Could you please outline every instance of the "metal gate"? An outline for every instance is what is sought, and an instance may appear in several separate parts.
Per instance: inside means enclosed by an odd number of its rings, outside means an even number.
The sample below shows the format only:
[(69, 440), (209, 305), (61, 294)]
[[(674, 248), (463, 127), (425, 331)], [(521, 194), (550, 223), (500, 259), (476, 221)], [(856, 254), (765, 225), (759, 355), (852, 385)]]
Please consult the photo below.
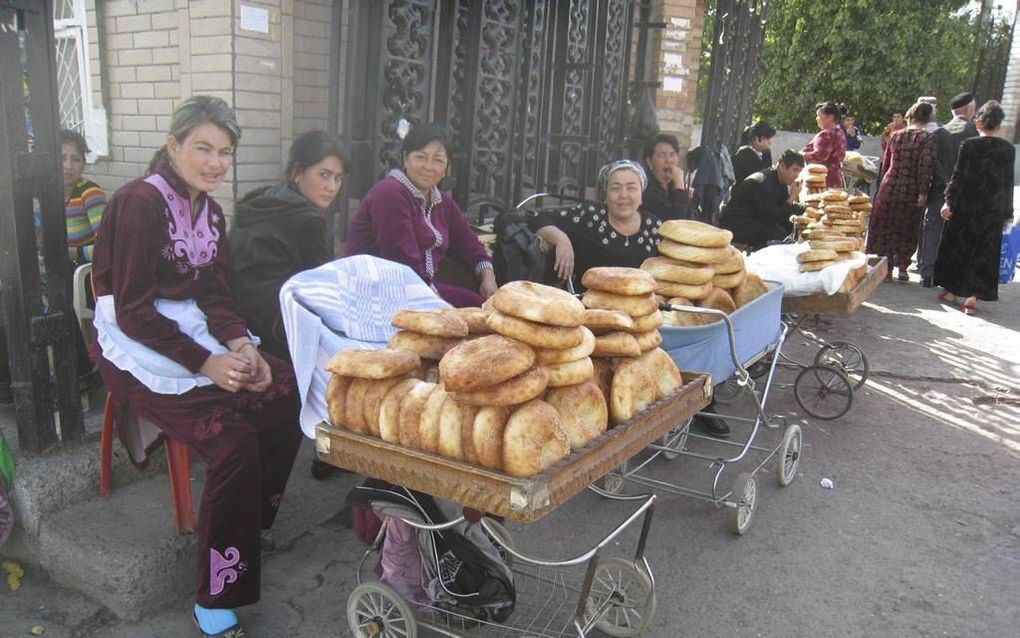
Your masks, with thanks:
[[(0, 65), (0, 259), (4, 321), (8, 343), (20, 449), (39, 453), (59, 443), (82, 439), (84, 434), (76, 368), (75, 325), (70, 302), (70, 265), (67, 257), (61, 162), (57, 135), (60, 129), (57, 106), (53, 4), (50, 0), (0, 0), (0, 58), (7, 62)], [(33, 220), (38, 206), (42, 227), (37, 229)]]
[(702, 137), (702, 145), (715, 149), (720, 144), (726, 144), (731, 153), (736, 151), (742, 130), (750, 120), (757, 87), (766, 21), (768, 16), (769, 0), (717, 0), (715, 7), (715, 20), (712, 44), (712, 67), (705, 107)]
[(350, 61), (346, 128), (351, 139), (354, 170), (350, 195), (359, 199), (389, 168), (400, 164), (398, 122), (438, 121), (447, 124), (455, 141), (449, 184), (457, 201), (474, 214), (487, 204), (506, 207), (528, 191), (569, 189), (582, 193), (594, 183), (597, 168), (608, 159), (622, 156), (628, 140), (625, 129), (632, 87), (645, 86), (642, 64), (631, 64), (632, 51), (643, 57), (647, 29), (659, 26), (648, 24), (648, 3), (633, 0), (363, 0), (350, 3), (353, 13), (347, 50)]

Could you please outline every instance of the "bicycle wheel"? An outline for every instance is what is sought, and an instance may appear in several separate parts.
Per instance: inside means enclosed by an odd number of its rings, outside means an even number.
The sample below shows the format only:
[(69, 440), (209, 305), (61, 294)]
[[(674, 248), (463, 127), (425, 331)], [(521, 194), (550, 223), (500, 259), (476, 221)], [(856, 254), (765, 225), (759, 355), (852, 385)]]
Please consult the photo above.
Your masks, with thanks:
[(868, 378), (870, 367), (866, 356), (860, 347), (848, 342), (834, 341), (821, 348), (814, 359), (814, 365), (827, 365), (841, 369), (853, 384), (855, 390), (863, 386)]
[(824, 420), (835, 420), (848, 412), (853, 402), (853, 386), (841, 369), (819, 365), (814, 365), (806, 368), (799, 373), (794, 382), (794, 394), (797, 404), (810, 416)]

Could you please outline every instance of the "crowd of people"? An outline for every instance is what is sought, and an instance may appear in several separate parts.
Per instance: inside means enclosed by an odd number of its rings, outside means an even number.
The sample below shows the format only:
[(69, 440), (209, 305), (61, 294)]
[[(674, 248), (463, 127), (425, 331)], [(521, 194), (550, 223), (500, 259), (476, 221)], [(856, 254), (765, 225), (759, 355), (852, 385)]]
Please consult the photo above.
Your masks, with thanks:
[[(340, 194), (350, 160), (341, 141), (325, 131), (309, 131), (294, 139), (281, 182), (242, 196), (229, 231), (221, 208), (211, 196), (229, 171), (242, 133), (235, 114), (222, 99), (198, 95), (181, 103), (172, 117), (165, 145), (157, 151), (146, 173), (121, 188), (108, 201), (100, 186), (82, 177), (88, 146), (79, 134), (65, 131), (62, 141), (69, 260), (75, 265), (92, 261), (99, 372), (114, 398), (176, 440), (186, 443), (206, 462), (207, 479), (200, 506), (195, 621), (205, 636), (243, 636), (234, 609), (258, 601), (261, 557), (300, 443), (299, 403), (278, 301), (281, 286), (295, 274), (338, 258), (323, 215)], [(996, 136), (1004, 114), (994, 100), (976, 110), (973, 97), (965, 93), (952, 100), (953, 120), (942, 127), (934, 123), (934, 105), (921, 100), (884, 130), (881, 175), (869, 229), (868, 251), (888, 257), (903, 281), (917, 246), (923, 286), (942, 286), (941, 300), (959, 299), (969, 314), (980, 300), (996, 300), (999, 232), (1012, 213), (1013, 146)], [(369, 254), (407, 265), (444, 300), (457, 307), (479, 306), (497, 290), (492, 259), (469, 225), (458, 203), (439, 187), (450, 168), (451, 140), (443, 126), (422, 122), (402, 139), (401, 161), (366, 193), (349, 224), (344, 255)], [(636, 266), (658, 253), (658, 228), (664, 220), (695, 218), (704, 215), (681, 169), (681, 146), (675, 137), (661, 133), (646, 142), (639, 160), (612, 161), (598, 172), (598, 200), (544, 211), (530, 218), (529, 228), (549, 245), (554, 276), (581, 290), (581, 274), (595, 266)], [(808, 162), (827, 166), (827, 187), (843, 187), (842, 164), (847, 151), (860, 148), (863, 135), (845, 106), (825, 101), (816, 107), (817, 135), (800, 151), (784, 150), (773, 164), (771, 145), (777, 129), (763, 121), (748, 126), (731, 163), (735, 181), (715, 222), (734, 232), (734, 243), (753, 250), (790, 237), (790, 217), (800, 213), (800, 174)], [(448, 258), (474, 272), (476, 284), (467, 288), (442, 281), (437, 273)], [(728, 435), (724, 422), (704, 424), (716, 437)]]

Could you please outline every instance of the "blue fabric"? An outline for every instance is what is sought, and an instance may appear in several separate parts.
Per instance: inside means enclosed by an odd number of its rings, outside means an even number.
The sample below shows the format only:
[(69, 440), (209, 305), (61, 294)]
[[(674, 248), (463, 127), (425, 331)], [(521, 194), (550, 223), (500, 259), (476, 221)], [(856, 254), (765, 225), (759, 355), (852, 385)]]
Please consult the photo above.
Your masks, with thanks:
[(280, 293), (281, 311), (302, 404), (300, 421), (303, 431), (312, 439), (317, 423), (327, 420), (326, 389), (330, 376), (324, 367), (335, 353), (349, 349), (381, 349), (397, 330), (391, 326), (392, 316), (401, 309), (428, 310), (450, 307), (411, 269), (405, 265), (366, 255), (358, 255), (337, 260), (295, 275), (282, 286)]
[(206, 634), (218, 634), (238, 624), (237, 618), (233, 610), (227, 609), (207, 609), (196, 604), (194, 608), (194, 615), (201, 631)]
[[(713, 384), (718, 384), (733, 376), (736, 370), (730, 354), (730, 346), (725, 322), (720, 320), (707, 325), (683, 327), (661, 326), (660, 331), (663, 338), (662, 348), (671, 356), (681, 370), (700, 372), (712, 374)], [(781, 309), (783, 293), (783, 286), (774, 282), (766, 282), (771, 290), (728, 316), (733, 325), (738, 360), (743, 364), (777, 340), (781, 331)]]
[(999, 283), (1003, 284), (1011, 282), (1014, 278), (1018, 257), (1020, 257), (1020, 225), (1016, 226), (1010, 225), (1005, 228), (1003, 232), (1000, 257)]

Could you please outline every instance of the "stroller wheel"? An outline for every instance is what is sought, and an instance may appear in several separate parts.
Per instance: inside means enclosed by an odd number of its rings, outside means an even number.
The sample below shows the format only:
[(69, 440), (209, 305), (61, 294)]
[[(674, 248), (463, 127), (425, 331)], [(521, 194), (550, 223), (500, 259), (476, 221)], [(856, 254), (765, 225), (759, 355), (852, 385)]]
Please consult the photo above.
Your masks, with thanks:
[(597, 558), (591, 591), (585, 603), (586, 621), (597, 615), (595, 626), (609, 636), (624, 638), (640, 635), (650, 624), (656, 610), (656, 597), (653, 583), (647, 574), (636, 566), (634, 562), (616, 557)]
[(374, 582), (361, 584), (353, 590), (347, 599), (347, 616), (348, 624), (354, 636), (358, 638), (387, 638), (392, 637), (417, 638), (417, 625), (412, 611), (408, 603), (388, 586)]

